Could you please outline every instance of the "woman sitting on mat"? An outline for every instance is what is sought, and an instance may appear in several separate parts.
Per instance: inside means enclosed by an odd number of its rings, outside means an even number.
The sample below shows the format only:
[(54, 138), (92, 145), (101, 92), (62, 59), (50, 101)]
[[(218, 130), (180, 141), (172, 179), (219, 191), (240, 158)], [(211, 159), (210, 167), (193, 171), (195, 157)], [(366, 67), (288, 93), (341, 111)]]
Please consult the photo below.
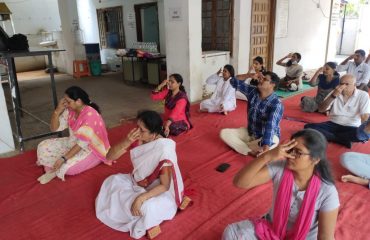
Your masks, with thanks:
[(151, 98), (154, 100), (165, 100), (164, 125), (164, 132), (165, 136), (172, 135), (176, 136), (192, 128), (192, 125), (190, 121), (190, 104), (188, 99), (186, 93), (185, 89), (183, 85), (183, 77), (179, 74), (175, 73), (175, 74), (170, 75), (169, 79), (164, 80), (151, 94)]
[(258, 85), (258, 78), (259, 74), (257, 73), (265, 73), (266, 71), (263, 64), (263, 58), (259, 56), (258, 56), (253, 59), (253, 63), (248, 72), (249, 73), (244, 74), (240, 74), (235, 77), (239, 80), (245, 80), (248, 84), (256, 86)]
[(89, 99), (88, 94), (82, 89), (76, 86), (72, 86), (65, 91), (65, 95), (60, 101), (51, 118), (51, 131), (60, 131), (69, 128), (69, 137), (48, 139), (43, 141), (38, 145), (37, 152), (37, 164), (43, 166), (46, 173), (37, 179), (41, 184), (45, 184), (57, 176), (64, 181), (64, 175), (75, 175), (94, 167), (103, 162), (107, 164), (112, 164), (105, 157), (110, 147), (106, 129), (104, 122), (100, 114), (99, 107)]
[(228, 112), (235, 110), (236, 106), (235, 90), (230, 83), (230, 79), (234, 77), (234, 73), (235, 73), (234, 69), (232, 65), (225, 65), (222, 71), (222, 76), (219, 76), (221, 69), (216, 73), (210, 76), (206, 81), (207, 85), (208, 84), (216, 85), (216, 88), (212, 95), (209, 99), (203, 100), (200, 104), (200, 111), (205, 112), (217, 112), (222, 113), (226, 116)]
[[(252, 85), (257, 87), (259, 81), (258, 79), (260, 75), (259, 73), (265, 74), (266, 70), (263, 64), (263, 58), (259, 56), (258, 56), (253, 59), (253, 63), (249, 70), (247, 74), (240, 74), (236, 76), (236, 79), (244, 81), (248, 84)], [(242, 100), (247, 101), (247, 99), (244, 94), (237, 90), (236, 93), (236, 98)]]
[[(301, 59), (301, 54), (297, 53), (291, 53), (286, 56), (275, 63), (278, 65), (282, 66), (286, 68), (286, 76), (280, 80), (279, 86), (279, 90), (280, 89), (287, 91), (296, 91), (300, 90), (303, 86), (302, 80), (303, 70), (302, 66), (299, 63)], [(287, 59), (289, 59), (286, 63), (282, 62)]]
[(314, 112), (318, 111), (319, 107), (328, 94), (332, 91), (339, 85), (340, 81), (340, 75), (336, 70), (337, 64), (334, 62), (327, 62), (323, 67), (319, 68), (311, 79), (308, 83), (312, 86), (318, 85), (317, 93), (315, 97), (310, 97), (306, 96), (302, 97), (300, 106), (301, 106), (302, 111), (307, 112)]
[(306, 129), (293, 134), (289, 142), (281, 145), (257, 157), (238, 172), (234, 179), (234, 184), (239, 188), (250, 189), (266, 183), (271, 179), (273, 183), (273, 207), (264, 218), (252, 220), (246, 220), (229, 225), (224, 232), (223, 239), (310, 239), (334, 239), (334, 235), (339, 205), (338, 194), (332, 178), (326, 157), (326, 151), (327, 143), (325, 138), (320, 132), (310, 129)]
[(126, 137), (110, 149), (107, 158), (111, 160), (116, 160), (129, 150), (134, 172), (130, 174), (116, 174), (109, 177), (104, 181), (96, 200), (96, 215), (98, 219), (108, 226), (116, 230), (124, 232), (130, 232), (130, 236), (136, 239), (143, 237), (147, 232), (151, 239), (160, 233), (159, 225), (162, 221), (174, 218), (178, 208), (182, 209), (180, 203), (184, 204), (183, 197), (183, 183), (180, 171), (177, 163), (176, 144), (172, 139), (164, 138), (163, 127), (163, 122), (159, 114), (153, 111), (143, 111), (137, 115), (137, 128), (131, 130)]

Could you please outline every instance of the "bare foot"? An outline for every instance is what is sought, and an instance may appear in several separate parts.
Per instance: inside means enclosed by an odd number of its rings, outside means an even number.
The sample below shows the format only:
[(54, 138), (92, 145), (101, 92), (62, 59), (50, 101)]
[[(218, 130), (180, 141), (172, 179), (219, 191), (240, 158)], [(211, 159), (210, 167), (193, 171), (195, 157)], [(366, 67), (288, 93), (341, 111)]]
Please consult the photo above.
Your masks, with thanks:
[(341, 178), (342, 182), (350, 182), (355, 183), (361, 185), (367, 185), (369, 184), (369, 180), (356, 176), (352, 175), (343, 175)]
[(48, 172), (44, 174), (37, 179), (40, 183), (41, 184), (45, 184), (49, 182), (56, 177), (56, 172), (52, 171), (54, 172)]
[(226, 115), (229, 113), (226, 111), (224, 111), (223, 114)]

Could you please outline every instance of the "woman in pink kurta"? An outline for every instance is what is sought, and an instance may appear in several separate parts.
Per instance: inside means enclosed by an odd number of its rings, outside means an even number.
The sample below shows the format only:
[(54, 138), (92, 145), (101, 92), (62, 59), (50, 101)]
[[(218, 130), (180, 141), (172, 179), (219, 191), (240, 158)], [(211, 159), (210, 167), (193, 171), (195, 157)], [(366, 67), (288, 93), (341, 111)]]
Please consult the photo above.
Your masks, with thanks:
[(37, 164), (44, 167), (45, 173), (37, 179), (42, 185), (57, 177), (63, 180), (65, 175), (74, 175), (80, 173), (96, 166), (102, 162), (110, 164), (106, 159), (106, 155), (110, 147), (104, 122), (99, 112), (99, 108), (96, 104), (91, 102), (88, 95), (85, 91), (78, 87), (72, 86), (65, 91), (65, 95), (60, 101), (51, 118), (51, 131), (60, 131), (69, 128), (69, 137), (48, 139), (43, 141), (38, 145), (37, 152)]
[(177, 136), (181, 133), (186, 131), (192, 128), (192, 125), (190, 121), (190, 104), (183, 86), (183, 80), (180, 74), (172, 74), (169, 78), (163, 81), (151, 94), (151, 98), (154, 100), (165, 100), (164, 124), (164, 132), (166, 136), (171, 135)]

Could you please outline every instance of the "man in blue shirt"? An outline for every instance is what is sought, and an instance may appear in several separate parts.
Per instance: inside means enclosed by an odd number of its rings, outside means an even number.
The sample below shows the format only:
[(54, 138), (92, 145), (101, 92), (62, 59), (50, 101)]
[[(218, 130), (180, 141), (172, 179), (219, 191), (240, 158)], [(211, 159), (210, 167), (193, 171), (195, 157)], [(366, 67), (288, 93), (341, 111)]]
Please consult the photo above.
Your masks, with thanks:
[(246, 129), (245, 127), (234, 129), (221, 129), (220, 136), (223, 141), (236, 151), (244, 155), (258, 155), (277, 146), (280, 136), (280, 126), (279, 126), (283, 113), (283, 106), (280, 100), (274, 91), (279, 83), (279, 78), (274, 72), (266, 72), (260, 75), (257, 87), (247, 84), (243, 81), (234, 78), (230, 80), (230, 84), (237, 90), (244, 94), (248, 100), (247, 115), (248, 113), (248, 125)]

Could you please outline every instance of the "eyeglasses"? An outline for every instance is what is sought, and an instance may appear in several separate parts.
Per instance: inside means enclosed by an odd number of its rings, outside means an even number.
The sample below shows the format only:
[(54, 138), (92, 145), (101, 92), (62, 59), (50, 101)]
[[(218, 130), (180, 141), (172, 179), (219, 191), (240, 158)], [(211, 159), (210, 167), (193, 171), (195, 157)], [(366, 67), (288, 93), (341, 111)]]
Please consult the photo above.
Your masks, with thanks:
[(299, 158), (303, 155), (310, 155), (310, 153), (304, 153), (299, 150), (295, 148), (293, 148), (287, 151), (287, 153), (288, 153), (298, 158)]

